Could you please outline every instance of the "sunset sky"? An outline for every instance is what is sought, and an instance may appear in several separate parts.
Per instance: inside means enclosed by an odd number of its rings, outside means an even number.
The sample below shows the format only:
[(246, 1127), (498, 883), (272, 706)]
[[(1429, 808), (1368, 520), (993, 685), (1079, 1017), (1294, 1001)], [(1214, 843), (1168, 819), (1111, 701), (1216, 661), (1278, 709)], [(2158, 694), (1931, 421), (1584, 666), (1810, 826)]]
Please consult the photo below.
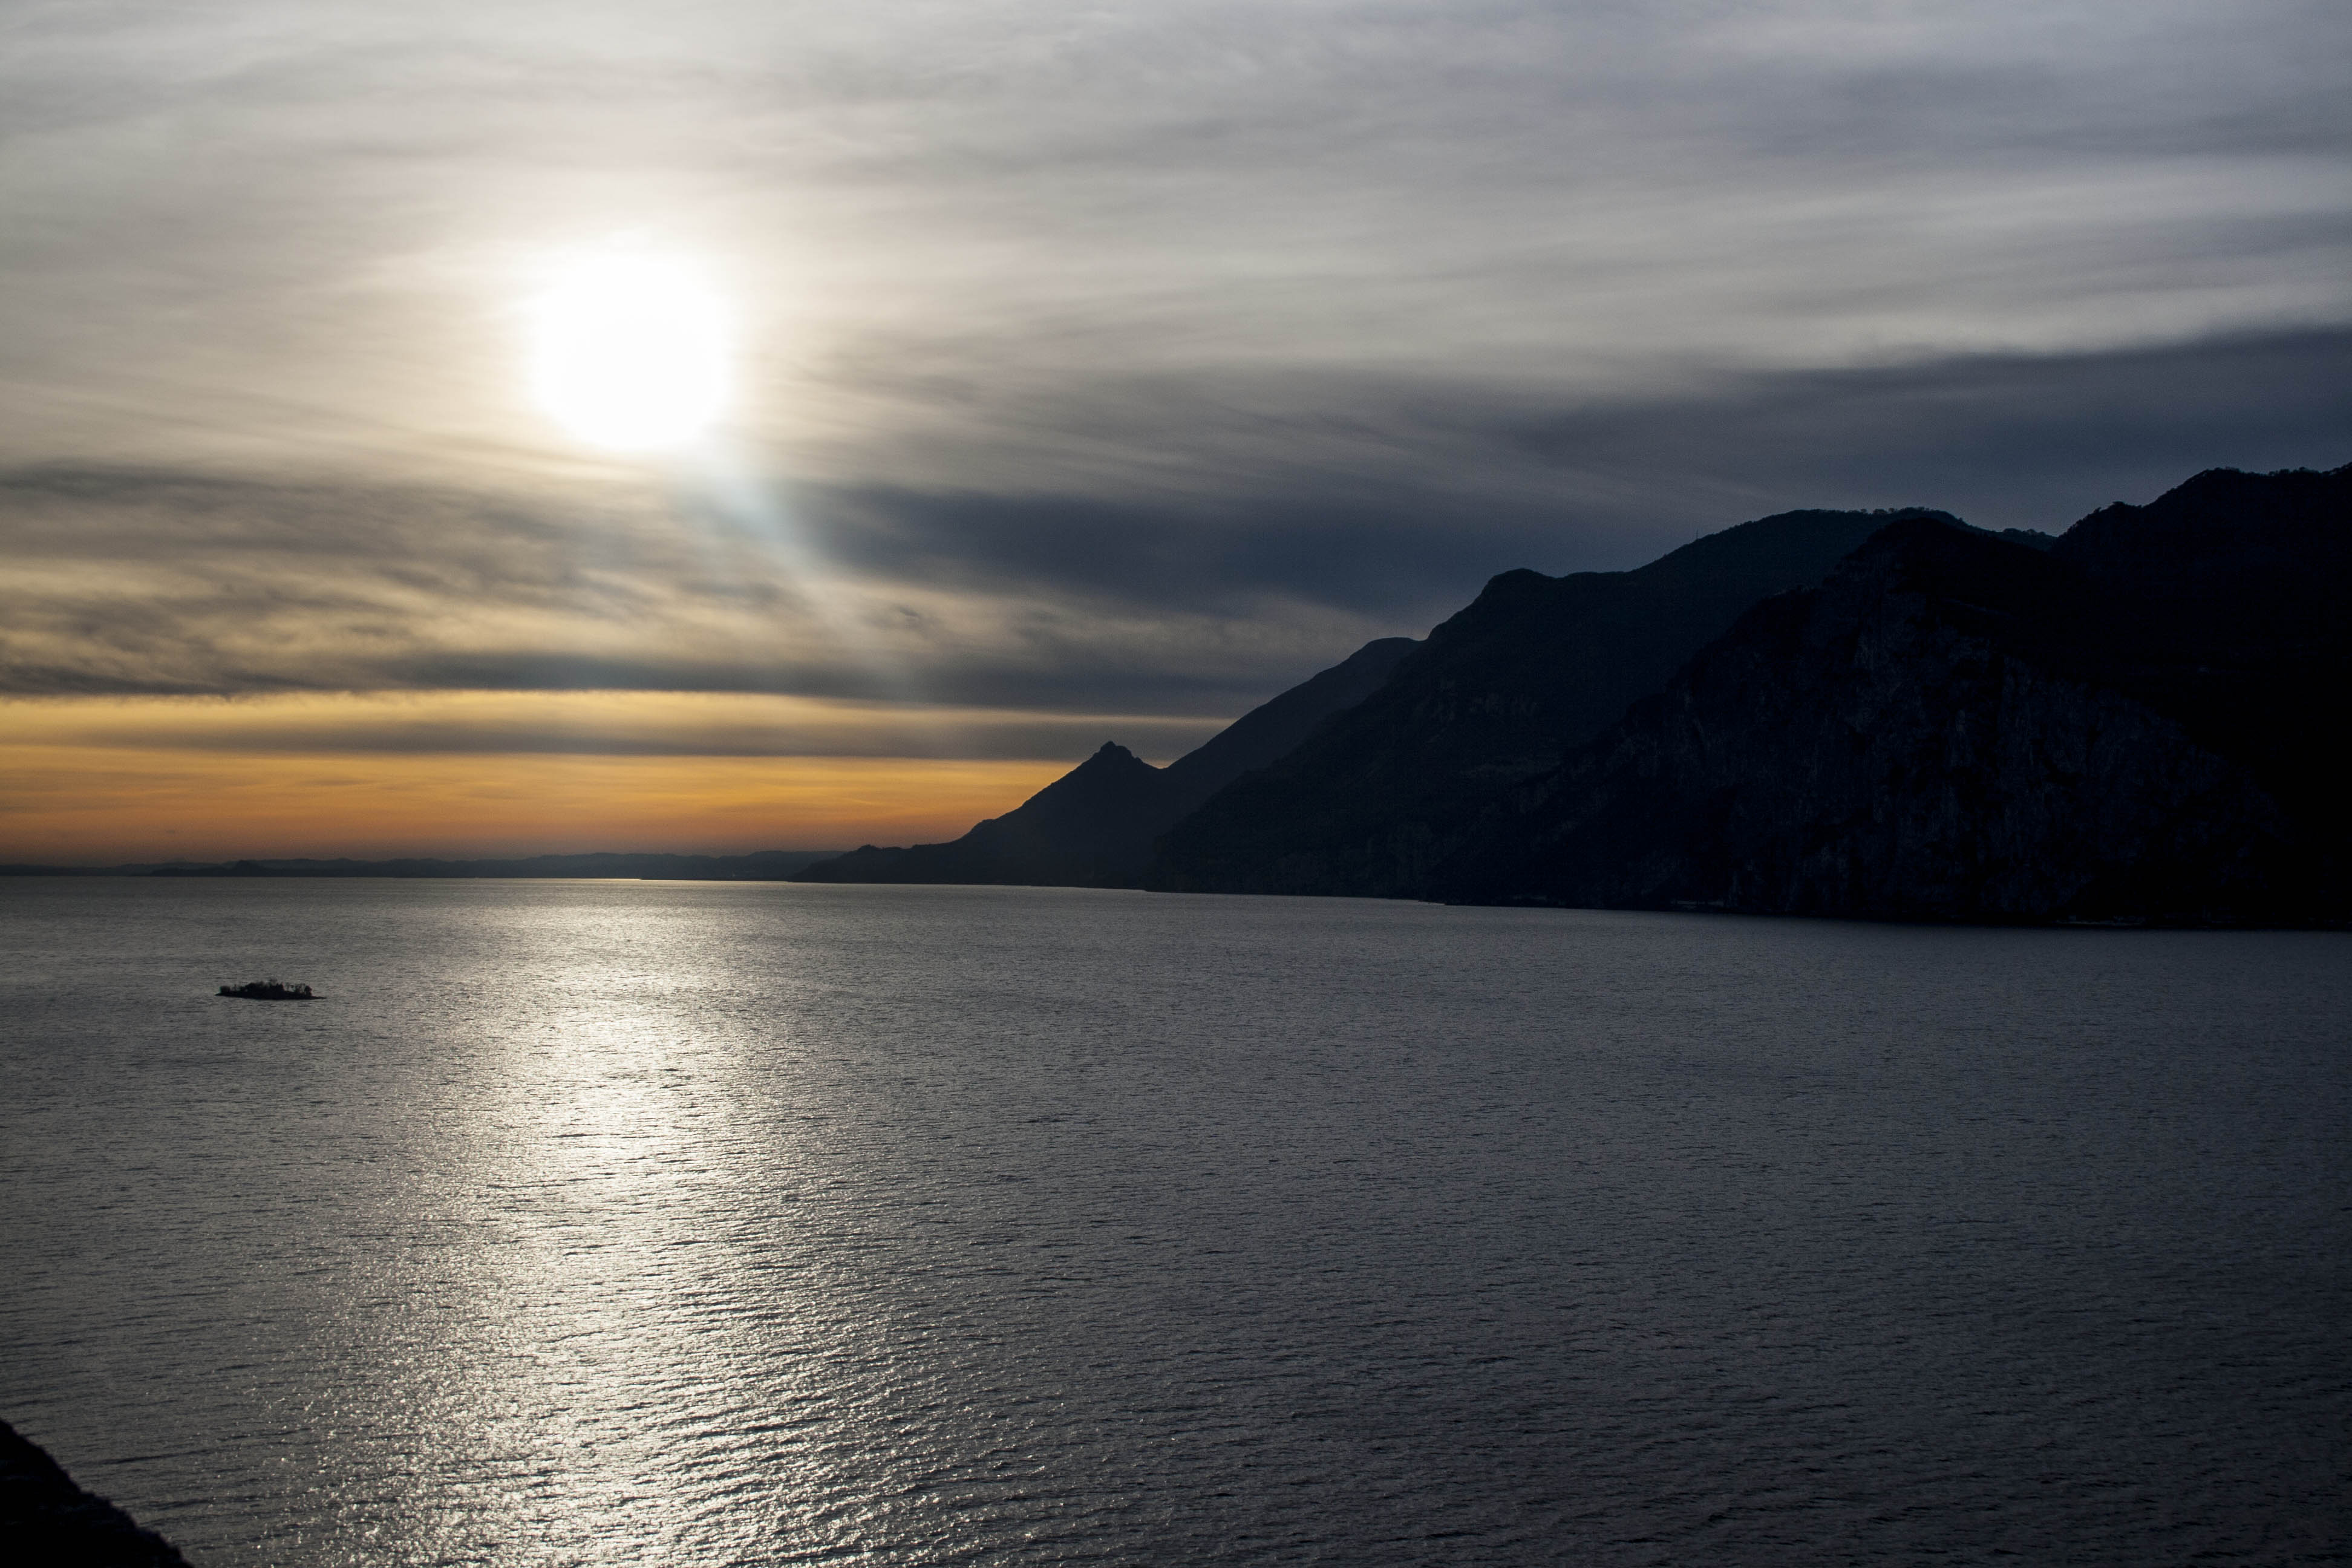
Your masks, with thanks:
[(2058, 529), (2110, 500), (2145, 500), (2204, 467), (2333, 467), (2352, 459), (2352, 23), (2342, 0), (1843, 0), (1517, 4), (1433, 0), (1116, 4), (258, 0), (0, 3), (0, 861), (838, 847), (953, 837), (1114, 738), (1159, 762), (1374, 636), (1423, 633), (1500, 570), (1623, 568), (1731, 522), (1796, 506), (1938, 505), (1983, 525)]

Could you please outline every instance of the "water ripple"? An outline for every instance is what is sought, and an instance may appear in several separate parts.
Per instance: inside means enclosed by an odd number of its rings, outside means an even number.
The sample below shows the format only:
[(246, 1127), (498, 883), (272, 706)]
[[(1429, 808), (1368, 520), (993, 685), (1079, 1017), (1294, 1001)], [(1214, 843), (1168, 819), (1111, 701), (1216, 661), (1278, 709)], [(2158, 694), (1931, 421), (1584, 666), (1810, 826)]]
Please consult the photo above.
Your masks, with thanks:
[[(699, 885), (23, 882), (0, 891), (8, 1084), (0, 1412), (204, 1564), (1687, 1563), (2345, 1562), (2351, 1394), (2350, 941), (2336, 935), (2016, 932), (1055, 891)], [(324, 999), (297, 1007), (216, 1000), (214, 985), (267, 969), (311, 982)]]

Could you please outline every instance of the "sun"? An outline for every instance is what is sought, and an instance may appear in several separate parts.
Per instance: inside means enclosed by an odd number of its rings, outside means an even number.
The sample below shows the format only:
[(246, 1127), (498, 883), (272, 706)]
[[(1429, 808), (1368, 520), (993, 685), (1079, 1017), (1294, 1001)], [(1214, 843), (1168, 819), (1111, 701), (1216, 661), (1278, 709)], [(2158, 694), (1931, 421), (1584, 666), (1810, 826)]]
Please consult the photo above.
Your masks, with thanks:
[(615, 452), (652, 452), (683, 447), (707, 433), (725, 411), (730, 392), (729, 324), (720, 297), (698, 269), (680, 260), (640, 254), (604, 254), (568, 261), (531, 304), (530, 384), (538, 405), (577, 440)]

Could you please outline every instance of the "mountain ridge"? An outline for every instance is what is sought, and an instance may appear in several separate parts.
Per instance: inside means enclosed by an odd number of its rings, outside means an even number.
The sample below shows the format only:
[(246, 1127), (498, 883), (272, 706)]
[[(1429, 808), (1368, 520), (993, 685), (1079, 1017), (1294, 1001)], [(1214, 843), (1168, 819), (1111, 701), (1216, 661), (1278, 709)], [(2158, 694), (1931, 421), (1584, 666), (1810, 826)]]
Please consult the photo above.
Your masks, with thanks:
[(1329, 718), (1370, 695), (1418, 645), (1412, 638), (1390, 637), (1370, 641), (1345, 659), (1257, 706), (1196, 749), (1158, 769), (1109, 740), (1086, 761), (1003, 816), (984, 820), (955, 841), (894, 849), (866, 845), (833, 861), (809, 867), (792, 879), (811, 882), (917, 882), (1124, 887), (1137, 884), (1160, 836), (1229, 782), (1285, 755)]
[[(1397, 791), (1353, 802), (1355, 819), (1375, 824), (1350, 866), (1300, 857), (1178, 882), (1201, 890), (1374, 893), (1457, 901), (1980, 921), (2329, 925), (2352, 914), (2352, 833), (2340, 805), (2339, 737), (2352, 714), (2352, 467), (2259, 475), (2209, 469), (2144, 507), (2101, 508), (2055, 541), (1972, 530), (1947, 514), (1914, 513), (1881, 523), (1820, 583), (1763, 597), (1620, 717), (1543, 770), (1490, 773), (1470, 816), (1432, 825), (1425, 799)], [(1265, 782), (1261, 774), (1170, 836), (1171, 847)], [(1418, 742), (1443, 742), (1443, 725), (1424, 717)], [(1475, 777), (1459, 749), (1444, 759), (1460, 777)], [(1513, 578), (1503, 595), (1541, 590)]]
[[(115, 868), (163, 876), (697, 876), (828, 882), (994, 882), (1990, 921), (2336, 924), (2352, 915), (2352, 826), (2340, 807), (2340, 736), (2352, 715), (2352, 465), (2328, 470), (2204, 470), (2147, 503), (2100, 507), (2061, 534), (1978, 529), (1933, 508), (1782, 512), (1707, 534), (1628, 573), (1501, 572), (1425, 639), (1383, 638), (1273, 699), (1163, 769), (1111, 741), (1020, 805), (945, 844), (719, 857), (591, 855), (502, 861), (279, 861)], [(5, 874), (104, 874), (89, 868), (5, 867)]]
[(2129, 668), (2075, 641), (2090, 585), (2068, 562), (1929, 523), (1892, 527), (1867, 542), (1825, 585), (1769, 599), (1553, 773), (1528, 784), (1486, 822), (1477, 841), (1433, 873), (1425, 892), (1441, 900), (1977, 921), (2310, 922), (2326, 918), (2342, 857), (2284, 812), (2245, 762), (2203, 742)]
[(1168, 834), (1143, 883), (1162, 889), (1408, 896), (1502, 791), (1558, 763), (1570, 747), (1601, 730), (1759, 599), (1818, 579), (1876, 529), (1903, 517), (1959, 520), (1929, 508), (1866, 511), (1801, 510), (1774, 514), (1707, 534), (1632, 571), (1548, 576), (1524, 569), (1496, 574), (1471, 604), (1439, 626), (1381, 689), (1270, 768), (1234, 782)]

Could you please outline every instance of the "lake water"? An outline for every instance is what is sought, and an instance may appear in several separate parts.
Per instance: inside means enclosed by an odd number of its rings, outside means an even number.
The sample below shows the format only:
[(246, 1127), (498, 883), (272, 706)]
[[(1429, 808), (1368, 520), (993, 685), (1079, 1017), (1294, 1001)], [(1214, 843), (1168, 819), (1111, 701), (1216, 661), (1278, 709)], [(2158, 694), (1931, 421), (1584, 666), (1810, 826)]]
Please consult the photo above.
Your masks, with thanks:
[[(2344, 1563), (2352, 1521), (2352, 939), (2340, 934), (2018, 931), (1056, 890), (699, 884), (39, 880), (1, 882), (0, 1414), (205, 1565), (934, 1563), (1735, 1564)], [(216, 999), (215, 986), (271, 974), (315, 985), (310, 1005)]]

